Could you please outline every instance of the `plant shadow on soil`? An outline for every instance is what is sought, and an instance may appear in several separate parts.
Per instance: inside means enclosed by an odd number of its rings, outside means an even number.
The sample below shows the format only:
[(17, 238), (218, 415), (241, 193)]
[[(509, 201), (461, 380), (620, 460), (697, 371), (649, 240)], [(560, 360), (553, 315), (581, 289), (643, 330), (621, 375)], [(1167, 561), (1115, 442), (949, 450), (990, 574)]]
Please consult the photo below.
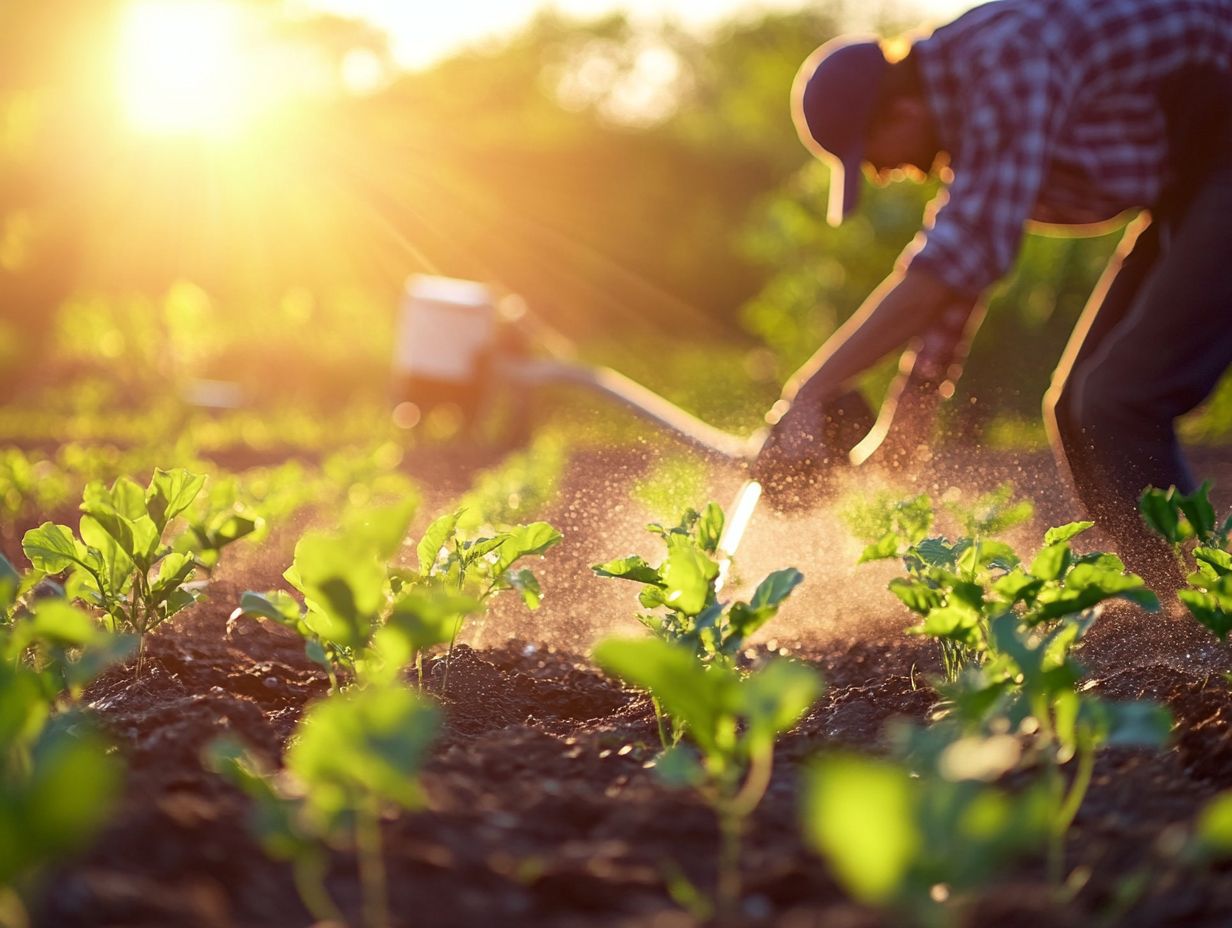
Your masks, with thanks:
[[(593, 926), (690, 924), (668, 898), (664, 875), (674, 866), (703, 887), (712, 885), (717, 833), (710, 811), (688, 795), (665, 788), (645, 766), (658, 745), (649, 701), (597, 672), (576, 647), (556, 647), (523, 632), (523, 638), (455, 651), (444, 703), (446, 724), (424, 774), (430, 809), (384, 823), (394, 923), (409, 926)], [(274, 586), (278, 571), (251, 563), (218, 573), (208, 601), (151, 641), (142, 678), (114, 668), (85, 694), (129, 761), (129, 782), (116, 819), (88, 852), (50, 876), (34, 922), (43, 928), (285, 926), (309, 925), (287, 868), (269, 861), (246, 833), (246, 800), (200, 765), (201, 748), (220, 734), (238, 735), (275, 763), (307, 702), (326, 693), (325, 675), (305, 658), (301, 641), (281, 628), (226, 617), (242, 590)], [(1105, 657), (1094, 654), (1090, 685), (1108, 698), (1158, 698), (1167, 703), (1179, 721), (1173, 744), (1166, 752), (1108, 751), (1101, 755), (1091, 791), (1070, 835), (1067, 863), (1092, 875), (1068, 907), (1051, 902), (1041, 860), (1026, 860), (970, 912), (970, 925), (1226, 925), (1232, 923), (1232, 868), (1185, 869), (1166, 851), (1207, 799), (1232, 784), (1232, 695), (1220, 674), (1173, 659), (1119, 661), (1123, 641), (1152, 633), (1151, 620), (1126, 613), (1104, 635)], [(796, 779), (803, 763), (818, 751), (838, 746), (877, 751), (885, 724), (895, 717), (924, 722), (935, 700), (926, 678), (939, 667), (929, 643), (901, 635), (904, 620), (889, 597), (874, 601), (890, 618), (866, 628), (810, 636), (802, 631), (763, 645), (813, 663), (826, 677), (827, 693), (778, 748), (773, 783), (753, 822), (744, 862), (747, 924), (854, 926), (894, 924), (848, 902), (799, 835)], [(337, 853), (327, 886), (345, 913), (359, 912), (359, 886), (352, 857)], [(622, 544), (599, 537), (551, 572), (583, 571), (596, 544), (614, 557)], [(564, 489), (564, 508), (586, 495), (584, 482)], [(439, 692), (442, 665), (429, 669), (428, 687)]]

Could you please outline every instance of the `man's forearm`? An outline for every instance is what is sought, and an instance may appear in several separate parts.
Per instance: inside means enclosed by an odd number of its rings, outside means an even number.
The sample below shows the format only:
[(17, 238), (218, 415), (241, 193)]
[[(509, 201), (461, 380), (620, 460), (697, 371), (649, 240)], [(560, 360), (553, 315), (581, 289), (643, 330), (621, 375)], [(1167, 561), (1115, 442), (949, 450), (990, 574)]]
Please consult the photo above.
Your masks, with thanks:
[(975, 302), (974, 298), (964, 298), (932, 276), (922, 272), (895, 273), (872, 293), (857, 312), (837, 330), (789, 381), (784, 391), (786, 398), (823, 398), (834, 394), (847, 383), (892, 352), (937, 323), (945, 310), (959, 302)]

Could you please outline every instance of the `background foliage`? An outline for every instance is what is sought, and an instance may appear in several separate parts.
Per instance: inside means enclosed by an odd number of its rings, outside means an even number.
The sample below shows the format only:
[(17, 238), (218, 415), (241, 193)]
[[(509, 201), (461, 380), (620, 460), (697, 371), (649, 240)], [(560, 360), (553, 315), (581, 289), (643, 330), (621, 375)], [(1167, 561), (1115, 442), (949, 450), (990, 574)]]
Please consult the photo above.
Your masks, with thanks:
[[(611, 362), (707, 414), (747, 421), (773, 397), (783, 379), (883, 277), (918, 226), (930, 189), (904, 184), (869, 191), (864, 210), (839, 231), (823, 224), (827, 174), (799, 146), (787, 114), (788, 87), (802, 57), (851, 22), (840, 0), (730, 21), (701, 36), (669, 24), (649, 28), (618, 15), (582, 21), (546, 12), (502, 40), (456, 54), (421, 72), (390, 72), (375, 88), (356, 92), (346, 81), (348, 57), (360, 51), (388, 65), (386, 38), (365, 25), (334, 17), (294, 18), (276, 0), (246, 0), (263, 24), (262, 40), (296, 56), (298, 84), (270, 115), (230, 142), (146, 136), (127, 127), (112, 90), (110, 40), (126, 5), (122, 0), (47, 0), (38, 4), (5, 4), (0, 18), (0, 390), (16, 402), (80, 377), (102, 376), (120, 396), (164, 392), (196, 378), (232, 379), (265, 402), (337, 403), (339, 397), (383, 399), (394, 316), (404, 280), (416, 271), (481, 279), (523, 295), (535, 313), (582, 346), (583, 354)], [(1030, 238), (1013, 276), (999, 289), (961, 390), (972, 425), (998, 413), (1033, 419), (1055, 359), (1116, 236), (1087, 240)], [(1226, 390), (1193, 432), (1216, 438), (1232, 418)], [(919, 17), (890, 4), (879, 15), (881, 32), (896, 33)]]

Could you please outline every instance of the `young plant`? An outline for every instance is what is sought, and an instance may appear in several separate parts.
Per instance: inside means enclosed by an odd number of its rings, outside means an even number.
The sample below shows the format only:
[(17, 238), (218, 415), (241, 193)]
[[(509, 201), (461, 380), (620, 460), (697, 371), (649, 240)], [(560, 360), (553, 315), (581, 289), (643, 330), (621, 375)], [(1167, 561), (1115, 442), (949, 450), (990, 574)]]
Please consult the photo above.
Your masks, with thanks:
[[(539, 609), (543, 593), (533, 570), (516, 566), (523, 558), (542, 555), (562, 540), (561, 534), (546, 521), (515, 526), (487, 537), (465, 540), (459, 537), (458, 526), (466, 511), (460, 509), (440, 517), (431, 524), (417, 545), (418, 574), (402, 573), (403, 580), (415, 584), (441, 584), (473, 597), (480, 608), (493, 596), (508, 589), (517, 591), (528, 609)], [(455, 624), (449, 637), (442, 688), (447, 684), (450, 663), (460, 624)]]
[(770, 781), (775, 741), (780, 734), (792, 728), (820, 696), (823, 688), (820, 676), (800, 663), (777, 659), (746, 676), (722, 664), (702, 665), (688, 646), (652, 638), (634, 640), (613, 638), (598, 643), (592, 655), (597, 664), (609, 673), (649, 693), (689, 741), (667, 748), (656, 761), (656, 771), (668, 784), (693, 788), (716, 813), (721, 839), (717, 870), (717, 886), (711, 911), (693, 913), (705, 919), (716, 910), (721, 916), (733, 913), (741, 897), (741, 844), (748, 820), (762, 800)]
[(302, 899), (316, 920), (346, 924), (324, 885), (330, 847), (355, 850), (362, 891), (362, 924), (367, 928), (386, 928), (390, 924), (386, 873), (381, 836), (381, 819), (402, 810), (416, 810), (425, 803), (417, 778), (439, 727), (439, 710), (403, 685), (389, 683), (350, 689), (312, 704), (298, 725), (281, 774), (272, 774), (257, 756), (233, 739), (218, 739), (207, 750), (207, 763), (253, 801), (250, 828), (269, 856), (291, 862)]
[(237, 613), (271, 619), (288, 626), (305, 638), (308, 656), (327, 670), (334, 690), (339, 689), (339, 669), (358, 677), (379, 671), (391, 662), (415, 663), (422, 687), (422, 654), (430, 647), (447, 643), (445, 688), (451, 650), (466, 616), (480, 611), (491, 596), (508, 589), (518, 589), (529, 608), (538, 608), (542, 593), (532, 570), (515, 567), (524, 556), (540, 555), (562, 539), (548, 523), (533, 523), (488, 537), (464, 541), (457, 537), (457, 511), (433, 521), (417, 545), (418, 569), (399, 566), (394, 560), (402, 548), (414, 506), (410, 500), (398, 506), (353, 511), (338, 533), (308, 533), (296, 545), (293, 564), (283, 575), (303, 597), (303, 603), (287, 592), (244, 593)]
[(1005, 767), (1005, 757), (1014, 755), (1014, 739), (1004, 736), (1002, 740), (967, 741), (951, 744), (940, 772), (921, 773), (909, 764), (842, 753), (827, 754), (812, 763), (805, 773), (801, 821), (806, 841), (826, 858), (837, 881), (857, 901), (891, 911), (894, 924), (913, 924), (935, 928), (952, 923), (954, 911), (970, 893), (982, 887), (1002, 866), (1039, 845), (1047, 827), (1042, 792), (1034, 787), (1015, 794), (994, 786), (992, 782)]
[(71, 706), (87, 684), (112, 663), (125, 659), (135, 645), (133, 639), (101, 631), (93, 618), (59, 598), (33, 597), (31, 577), (23, 578), (0, 556), (0, 696), (0, 865), (0, 924), (28, 924), (25, 903), (45, 867), (86, 845), (102, 827), (119, 792), (124, 766), (93, 730), (85, 713)]
[(1006, 612), (1017, 616), (1027, 628), (1054, 623), (1065, 616), (1080, 614), (1111, 598), (1123, 598), (1151, 611), (1158, 610), (1158, 600), (1139, 577), (1126, 571), (1124, 563), (1114, 554), (1099, 552), (1075, 554), (1070, 541), (1093, 526), (1092, 522), (1075, 522), (1047, 530), (1043, 546), (1027, 566), (1008, 544), (997, 540), (963, 536), (953, 543), (943, 537), (920, 537), (922, 520), (916, 519), (910, 534), (887, 534), (884, 539), (865, 550), (860, 562), (900, 556), (908, 576), (890, 581), (889, 589), (922, 620), (911, 632), (931, 637), (939, 641), (946, 680), (954, 682), (966, 667), (979, 664), (990, 648), (989, 630), (992, 620)]
[(718, 597), (719, 578), (718, 547), (725, 516), (717, 504), (710, 502), (701, 513), (689, 508), (677, 526), (669, 528), (653, 523), (647, 529), (661, 538), (666, 548), (666, 557), (656, 568), (635, 554), (591, 567), (598, 576), (634, 581), (643, 585), (638, 600), (645, 609), (662, 611), (639, 613), (638, 618), (657, 639), (686, 646), (701, 663), (732, 664), (750, 636), (776, 615), (782, 604), (804, 577), (795, 567), (773, 571), (757, 587), (748, 601), (721, 602)]
[(156, 469), (146, 489), (122, 476), (108, 488), (97, 482), (85, 486), (78, 535), (67, 526), (47, 522), (25, 534), (21, 547), (35, 569), (46, 574), (67, 573), (66, 590), (70, 598), (82, 601), (100, 612), (105, 626), (113, 631), (128, 631), (140, 637), (136, 672), (140, 673), (146, 635), (201, 597), (187, 586), (198, 563), (192, 553), (174, 551), (164, 537), (171, 522), (191, 505), (204, 484), (206, 477), (181, 469), (167, 471)]
[[(1083, 671), (1071, 654), (1095, 619), (1091, 614), (1068, 614), (1048, 628), (1028, 625), (1011, 612), (992, 619), (990, 658), (980, 670), (967, 672), (956, 684), (943, 688), (942, 719), (932, 732), (932, 738), (986, 737), (1015, 732), (1023, 746), (1018, 766), (1039, 773), (1047, 807), (1048, 871), (1058, 886), (1064, 877), (1064, 847), (1066, 836), (1091, 784), (1097, 752), (1108, 746), (1160, 748), (1167, 740), (1173, 721), (1167, 709), (1151, 701), (1109, 702), (1079, 691)], [(916, 758), (934, 756), (926, 741), (917, 741), (909, 753)]]
[(1229, 536), (1232, 531), (1232, 513), (1220, 524), (1209, 499), (1210, 484), (1206, 481), (1191, 495), (1180, 494), (1174, 486), (1166, 491), (1148, 487), (1140, 499), (1140, 511), (1146, 524), (1172, 545), (1179, 564), (1192, 571), (1187, 576), (1187, 587), (1176, 595), (1197, 621), (1224, 642), (1232, 628), (1232, 553), (1229, 549)]
[(5, 707), (0, 727), (0, 922), (6, 925), (27, 925), (26, 904), (46, 867), (87, 846), (107, 822), (122, 787), (123, 765), (102, 737), (95, 733), (82, 713), (74, 711), (48, 716), (42, 713), (42, 696), (29, 696), (37, 684), (7, 665), (0, 669), (0, 701)]

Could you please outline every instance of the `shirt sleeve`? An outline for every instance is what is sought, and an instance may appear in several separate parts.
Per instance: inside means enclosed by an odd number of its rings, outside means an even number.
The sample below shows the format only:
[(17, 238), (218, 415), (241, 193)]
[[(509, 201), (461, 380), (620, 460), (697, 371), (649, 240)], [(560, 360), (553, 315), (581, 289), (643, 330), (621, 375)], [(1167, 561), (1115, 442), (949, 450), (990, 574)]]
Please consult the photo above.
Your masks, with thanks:
[(972, 68), (964, 82), (963, 119), (952, 162), (953, 179), (935, 204), (924, 230), (908, 248), (902, 259), (912, 268), (924, 270), (959, 293), (978, 295), (1010, 270), (1021, 244), (1025, 226), (1040, 193), (1053, 143), (1065, 117), (1058, 70), (1041, 51), (1012, 48), (999, 49), (999, 59)]

